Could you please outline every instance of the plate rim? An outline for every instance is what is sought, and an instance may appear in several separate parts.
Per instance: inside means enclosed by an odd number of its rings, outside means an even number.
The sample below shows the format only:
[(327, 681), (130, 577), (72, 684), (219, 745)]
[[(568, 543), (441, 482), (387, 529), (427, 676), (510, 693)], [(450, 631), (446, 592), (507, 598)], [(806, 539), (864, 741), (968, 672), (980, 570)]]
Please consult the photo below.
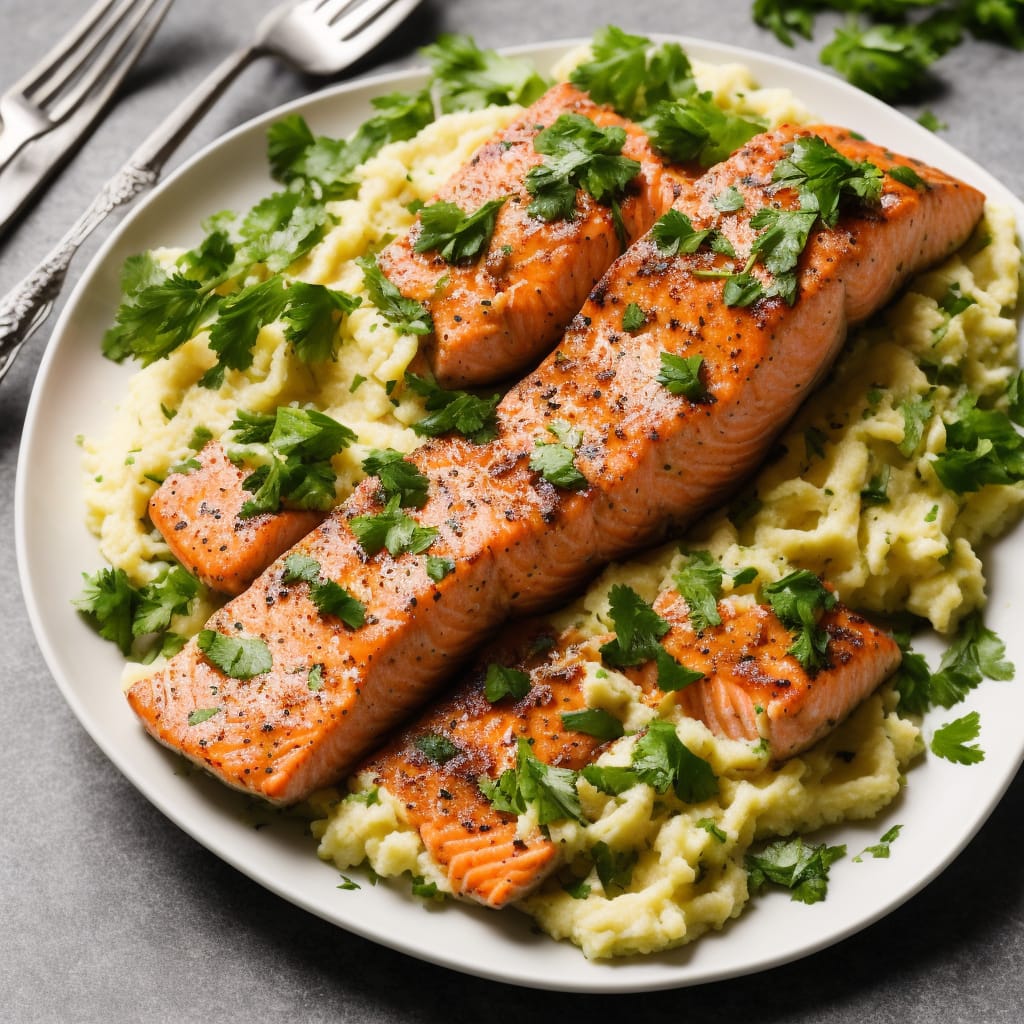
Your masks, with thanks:
[[(883, 903), (848, 926), (763, 957), (752, 965), (706, 970), (686, 978), (686, 966), (666, 965), (661, 969), (643, 970), (643, 964), (660, 967), (652, 958), (622, 962), (599, 962), (596, 974), (577, 949), (572, 951), (587, 968), (574, 980), (531, 977), (504, 969), (468, 966), (442, 949), (413, 946), (357, 920), (346, 920), (288, 886), (202, 830), (162, 790), (154, 791), (86, 707), (77, 688), (63, 674), (32, 569), (27, 532), (31, 480), (30, 457), (40, 426), (41, 410), (59, 353), (66, 347), (69, 328), (92, 282), (109, 263), (116, 249), (142, 216), (182, 179), (186, 178), (215, 156), (284, 115), (359, 101), (358, 93), (376, 94), (398, 87), (412, 88), (425, 79), (426, 68), (415, 66), (359, 77), (296, 98), (248, 120), (211, 141), (181, 163), (122, 219), (84, 268), (55, 325), (32, 390), (19, 449), (15, 485), (15, 542), (19, 577), (34, 636), (57, 687), (81, 725), (123, 775), (162, 814), (215, 855), (281, 898), (339, 927), (397, 951), (443, 967), (510, 984), (565, 992), (622, 993), (684, 987), (762, 971), (808, 956), (870, 926), (903, 904), (944, 871), (975, 835), (1009, 787), (1024, 756), (1024, 738), (1020, 742), (1013, 767), (980, 805), (974, 820), (951, 847), (896, 900)], [(765, 68), (774, 74), (822, 82), (869, 115), (873, 111), (895, 119), (908, 134), (905, 147), (912, 150), (915, 137), (948, 152), (960, 168), (969, 168), (971, 180), (996, 193), (1014, 209), (1020, 233), (1024, 234), (1024, 203), (976, 161), (893, 108), (816, 67), (729, 44), (684, 35), (650, 33), (652, 40), (679, 42), (693, 59), (715, 63), (744, 63), (762, 84)], [(590, 40), (582, 37), (500, 48), (503, 53), (549, 61)], [(411, 912), (419, 911), (405, 895)]]

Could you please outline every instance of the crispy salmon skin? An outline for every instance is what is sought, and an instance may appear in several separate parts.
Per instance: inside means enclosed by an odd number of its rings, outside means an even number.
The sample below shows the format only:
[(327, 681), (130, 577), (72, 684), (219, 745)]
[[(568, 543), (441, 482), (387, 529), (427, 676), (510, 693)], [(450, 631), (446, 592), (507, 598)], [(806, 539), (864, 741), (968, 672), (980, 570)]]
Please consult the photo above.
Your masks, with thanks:
[[(366, 608), (363, 624), (356, 627), (320, 610), (307, 580), (289, 581), (283, 558), (209, 620), (208, 630), (231, 640), (257, 640), (272, 664), (250, 679), (230, 675), (191, 640), (177, 656), (129, 688), (127, 699), (153, 736), (204, 766), (226, 782), (278, 802), (294, 801), (342, 776), (384, 733), (426, 701), (488, 632), (511, 616), (549, 607), (610, 561), (654, 542), (725, 497), (758, 462), (838, 352), (849, 324), (867, 316), (914, 273), (965, 242), (982, 212), (982, 194), (937, 171), (915, 164), (924, 187), (914, 188), (887, 177), (877, 205), (843, 211), (834, 228), (813, 230), (798, 263), (795, 305), (777, 297), (726, 307), (719, 251), (666, 253), (648, 234), (614, 262), (549, 358), (504, 397), (498, 407), (496, 440), (478, 446), (455, 435), (431, 440), (408, 457), (429, 482), (424, 505), (407, 513), (429, 545), (414, 552), (365, 551), (352, 529), (356, 517), (393, 515), (375, 478), (364, 480), (349, 499), (292, 550)], [(697, 191), (708, 200), (733, 187), (744, 194), (744, 207), (716, 221), (742, 261), (750, 245), (752, 216), (765, 206), (796, 207), (798, 196), (773, 184), (772, 172), (804, 129), (785, 128), (756, 138), (701, 179)], [(701, 396), (673, 393), (660, 379), (665, 357), (700, 358)], [(885, 169), (905, 160), (835, 130), (829, 138)], [(623, 315), (631, 305), (643, 310), (643, 325), (624, 330)], [(557, 462), (564, 473), (545, 474)]]
[[(466, 166), (441, 188), (432, 201), (452, 203), (469, 214), (492, 200), (505, 198), (485, 252), (469, 263), (448, 263), (436, 250), (416, 251), (423, 227), (419, 217), (409, 233), (388, 245), (379, 255), (380, 268), (405, 296), (425, 303), (433, 319), (434, 333), (426, 342), (427, 357), (436, 378), (445, 388), (486, 385), (532, 366), (555, 343), (591, 289), (626, 244), (638, 238), (671, 203), (686, 179), (681, 169), (668, 167), (654, 152), (641, 128), (595, 102), (567, 82), (554, 86), (498, 137), (484, 145)], [(533, 146), (538, 134), (564, 114), (582, 115), (603, 129), (614, 125), (627, 131), (622, 154), (641, 166), (618, 210), (619, 227), (612, 204), (598, 202), (583, 190), (577, 192), (574, 217), (548, 222), (527, 212), (532, 200), (525, 186), (526, 174), (546, 159)]]
[[(480, 788), (480, 777), (496, 779), (516, 762), (518, 739), (528, 740), (534, 756), (546, 765), (579, 770), (599, 757), (607, 742), (567, 726), (561, 715), (586, 708), (586, 662), (600, 662), (599, 646), (613, 637), (581, 639), (572, 629), (556, 637), (542, 626), (521, 631), (518, 645), (507, 641), (486, 651), (460, 685), (356, 770), (363, 784), (381, 786), (401, 805), (406, 822), (418, 829), (427, 851), (447, 874), (452, 893), (498, 909), (528, 894), (560, 864), (557, 847), (539, 828), (523, 835), (516, 816), (496, 809)], [(771, 759), (784, 759), (812, 745), (842, 720), (899, 665), (901, 654), (895, 640), (840, 604), (824, 615), (819, 625), (828, 635), (829, 665), (811, 675), (790, 652), (793, 637), (768, 606), (726, 599), (718, 603), (721, 624), (697, 630), (691, 625), (685, 600), (672, 591), (664, 591), (653, 607), (671, 626), (661, 642), (674, 660), (703, 676), (672, 695), (659, 690), (655, 662), (623, 670), (641, 689), (643, 701), (663, 714), (674, 701), (686, 716), (700, 719), (719, 737), (764, 742)], [(520, 696), (487, 699), (487, 670), (496, 664), (528, 676)]]

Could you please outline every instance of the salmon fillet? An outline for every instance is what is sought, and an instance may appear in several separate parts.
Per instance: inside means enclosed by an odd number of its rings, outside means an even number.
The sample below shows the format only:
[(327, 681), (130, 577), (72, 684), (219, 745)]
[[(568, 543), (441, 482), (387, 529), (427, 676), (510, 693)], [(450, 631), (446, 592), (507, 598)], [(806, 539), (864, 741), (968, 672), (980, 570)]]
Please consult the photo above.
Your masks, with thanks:
[[(451, 573), (430, 575), (425, 554), (366, 554), (351, 529), (353, 517), (386, 512), (380, 485), (371, 477), (293, 549), (365, 606), (365, 623), (357, 629), (317, 610), (307, 582), (288, 582), (283, 558), (272, 564), (251, 587), (213, 615), (207, 628), (230, 638), (258, 638), (274, 663), (253, 679), (233, 678), (212, 663), (193, 639), (168, 663), (131, 685), (128, 701), (152, 735), (233, 785), (276, 802), (292, 802), (341, 777), (384, 733), (425, 702), (488, 632), (509, 617), (552, 606), (609, 561), (648, 545), (722, 500), (757, 463), (836, 355), (849, 324), (870, 314), (910, 275), (961, 245), (982, 213), (982, 194), (935, 170), (913, 164), (928, 188), (913, 188), (888, 178), (878, 207), (842, 214), (835, 229), (813, 232), (800, 259), (796, 305), (771, 297), (741, 308), (723, 305), (723, 280), (694, 273), (718, 266), (721, 256), (704, 251), (667, 257), (647, 235), (614, 262), (551, 356), (501, 400), (496, 441), (477, 446), (455, 435), (431, 440), (408, 457), (429, 480), (426, 503), (410, 514), (417, 525), (436, 530), (427, 555), (450, 561)], [(786, 128), (758, 137), (701, 179), (698, 190), (706, 203), (729, 187), (743, 191), (746, 207), (717, 221), (740, 255), (749, 247), (751, 213), (769, 204), (797, 204), (794, 193), (771, 186), (772, 170), (800, 129)], [(555, 440), (548, 428), (562, 424), (579, 437), (572, 458), (584, 484), (577, 489), (555, 486), (530, 465), (539, 444)], [(692, 401), (657, 382), (663, 352), (680, 357), (701, 355), (707, 397)], [(828, 129), (832, 144), (887, 167), (900, 158)], [(645, 310), (645, 325), (632, 333), (622, 330), (623, 312), (631, 302)], [(314, 689), (306, 681), (314, 668), (323, 684)]]
[(682, 169), (671, 169), (654, 153), (644, 132), (608, 107), (599, 105), (567, 82), (550, 89), (514, 123), (486, 145), (438, 191), (431, 202), (450, 202), (470, 214), (492, 199), (508, 197), (498, 213), (494, 232), (484, 253), (468, 265), (448, 264), (437, 251), (415, 252), (421, 229), (419, 216), (409, 233), (388, 245), (379, 255), (379, 266), (405, 296), (424, 303), (433, 318), (434, 334), (425, 341), (426, 356), (439, 383), (446, 388), (483, 386), (529, 368), (553, 346), (594, 285), (622, 249), (611, 206), (599, 203), (583, 190), (577, 190), (575, 217), (547, 222), (526, 212), (532, 200), (525, 186), (526, 173), (546, 159), (533, 148), (536, 136), (563, 114), (582, 114), (600, 127), (621, 126), (628, 134), (622, 153), (642, 165), (619, 209), (627, 242), (635, 240), (669, 207), (686, 178)]
[[(516, 816), (495, 809), (477, 784), (480, 775), (496, 779), (515, 764), (518, 738), (529, 739), (534, 755), (546, 764), (579, 770), (599, 757), (606, 742), (564, 726), (560, 714), (585, 708), (585, 662), (599, 660), (598, 647), (613, 635), (583, 641), (571, 630), (556, 637), (542, 627), (524, 635), (518, 646), (507, 643), (488, 650), (460, 685), (356, 770), (362, 782), (383, 787), (401, 804), (407, 822), (419, 831), (427, 851), (447, 874), (453, 894), (499, 908), (527, 894), (561, 863), (557, 848), (540, 829), (520, 835)], [(664, 591), (653, 607), (671, 626), (661, 643), (677, 661), (705, 676), (671, 696), (658, 689), (655, 662), (622, 671), (641, 687), (644, 702), (663, 711), (666, 699), (673, 699), (687, 716), (702, 720), (715, 734), (735, 740), (765, 741), (771, 759), (782, 760), (812, 745), (841, 721), (900, 664), (901, 653), (893, 639), (841, 605), (824, 614), (819, 624), (828, 634), (830, 665), (811, 676), (788, 651), (794, 638), (768, 606), (719, 601), (720, 625), (697, 631), (690, 625), (686, 602), (673, 591)], [(495, 663), (529, 674), (529, 689), (521, 699), (490, 702), (485, 695), (486, 666)], [(424, 754), (425, 742), (437, 737), (452, 745), (442, 764)], [(544, 655), (532, 653), (544, 639), (554, 644)]]
[(150, 499), (147, 509), (152, 523), (165, 539), (174, 557), (192, 574), (213, 590), (231, 595), (238, 595), (277, 557), (323, 520), (323, 513), (299, 510), (285, 510), (243, 518), (240, 514), (242, 505), (253, 496), (242, 487), (248, 471), (233, 465), (220, 442), (210, 441), (196, 456), (198, 467), (187, 471), (170, 473)]

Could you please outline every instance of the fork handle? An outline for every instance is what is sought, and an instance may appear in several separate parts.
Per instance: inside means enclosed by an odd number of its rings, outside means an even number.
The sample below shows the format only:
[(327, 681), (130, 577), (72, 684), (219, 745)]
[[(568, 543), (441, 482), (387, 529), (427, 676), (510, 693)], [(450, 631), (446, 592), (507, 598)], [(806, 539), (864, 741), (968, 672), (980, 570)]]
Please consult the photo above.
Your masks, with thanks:
[(40, 263), (0, 301), (0, 377), (1, 381), (24, 343), (45, 320), (62, 288), (71, 261), (82, 243), (112, 211), (155, 185), (167, 160), (195, 125), (232, 81), (261, 51), (251, 46), (236, 52), (222, 61), (142, 143), (116, 175), (108, 181), (90, 205)]

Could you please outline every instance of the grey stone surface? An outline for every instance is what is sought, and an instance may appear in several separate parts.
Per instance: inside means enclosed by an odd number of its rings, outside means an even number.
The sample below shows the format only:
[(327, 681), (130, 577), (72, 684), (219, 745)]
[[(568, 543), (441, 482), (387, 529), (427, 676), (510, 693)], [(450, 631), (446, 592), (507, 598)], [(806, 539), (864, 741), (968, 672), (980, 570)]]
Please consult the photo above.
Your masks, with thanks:
[[(19, 435), (46, 330), (42, 331), (0, 388), (0, 720), (5, 734), (0, 793), (0, 1020), (13, 1022), (339, 1021), (343, 1022), (544, 1021), (624, 1016), (636, 1021), (689, 1020), (784, 1022), (1017, 1024), (1024, 1019), (1024, 858), (1020, 857), (1024, 780), (1019, 777), (975, 841), (941, 877), (888, 918), (826, 951), (773, 972), (677, 992), (602, 998), (541, 993), (485, 982), (421, 963), (347, 934), (267, 893), (176, 829), (124, 780), (87, 736), (59, 695), (35, 644), (19, 592), (13, 535), (13, 498)], [(246, 30), (268, 0), (178, 0), (154, 44), (105, 121), (12, 234), (0, 242), (0, 292), (6, 292), (49, 247), (152, 125)], [(649, 0), (626, 7), (598, 0), (546, 1), (430, 0), (375, 61), (398, 65), (413, 61), (415, 48), (443, 30), (471, 32), (483, 46), (504, 45), (583, 35), (610, 21), (634, 31), (685, 32), (815, 63), (817, 46), (805, 42), (790, 52), (750, 22), (748, 0)], [(950, 125), (943, 137), (973, 156), (1019, 194), (1024, 193), (1024, 146), (1019, 123), (1024, 103), (1024, 55), (973, 40), (942, 61), (944, 83), (923, 101)], [(3, 0), (0, 4), (0, 82), (6, 84), (39, 57), (85, 5), (85, 0)], [(249, 117), (318, 85), (265, 60), (246, 72), (190, 139), (178, 160)], [(89, 243), (75, 265), (79, 273), (113, 223)]]

